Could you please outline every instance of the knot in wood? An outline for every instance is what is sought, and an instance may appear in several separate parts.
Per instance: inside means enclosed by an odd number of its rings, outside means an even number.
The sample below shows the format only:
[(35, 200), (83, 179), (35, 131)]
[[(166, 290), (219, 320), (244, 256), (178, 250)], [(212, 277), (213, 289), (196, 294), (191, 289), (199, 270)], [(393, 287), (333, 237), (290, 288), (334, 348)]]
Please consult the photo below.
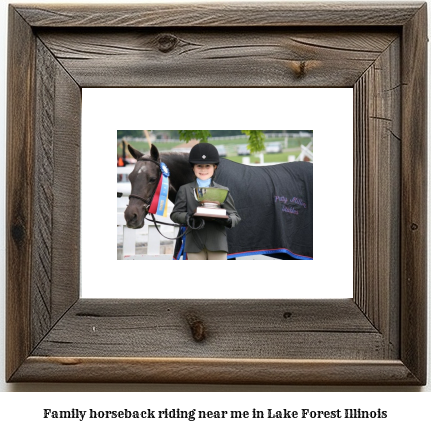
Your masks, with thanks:
[(417, 230), (418, 229), (418, 225), (416, 223), (412, 223), (411, 226), (411, 230)]
[(187, 321), (189, 325), (192, 335), (193, 339), (197, 342), (201, 342), (205, 340), (206, 336), (206, 329), (202, 320), (198, 318), (194, 315), (191, 315), (187, 316)]
[(11, 226), (11, 235), (14, 241), (17, 245), (21, 245), (25, 241), (26, 233), (25, 228), (21, 223), (17, 223)]
[(305, 76), (307, 72), (306, 70), (307, 66), (307, 62), (306, 61), (302, 61), (300, 62), (296, 62), (293, 67), (293, 71), (294, 71), (296, 76), (300, 79), (304, 77), (306, 77)]
[(165, 35), (160, 35), (157, 40), (158, 46), (158, 50), (164, 53), (166, 53), (173, 50), (177, 45), (179, 40), (176, 36), (169, 34), (163, 34)]

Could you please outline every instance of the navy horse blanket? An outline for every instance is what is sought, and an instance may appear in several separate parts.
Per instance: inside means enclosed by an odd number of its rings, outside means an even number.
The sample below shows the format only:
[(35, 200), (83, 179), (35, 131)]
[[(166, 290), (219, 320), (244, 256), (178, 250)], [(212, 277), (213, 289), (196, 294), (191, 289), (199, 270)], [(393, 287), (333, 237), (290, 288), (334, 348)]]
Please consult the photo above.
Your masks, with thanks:
[[(313, 260), (313, 164), (309, 162), (294, 162), (265, 166), (247, 166), (221, 158), (214, 181), (229, 188), (237, 210), (242, 220), (234, 229), (227, 229), (228, 245), (228, 259), (233, 259), (238, 257), (256, 255), (268, 255), (275, 258), (289, 260)], [(174, 259), (180, 258), (181, 241), (177, 241)]]

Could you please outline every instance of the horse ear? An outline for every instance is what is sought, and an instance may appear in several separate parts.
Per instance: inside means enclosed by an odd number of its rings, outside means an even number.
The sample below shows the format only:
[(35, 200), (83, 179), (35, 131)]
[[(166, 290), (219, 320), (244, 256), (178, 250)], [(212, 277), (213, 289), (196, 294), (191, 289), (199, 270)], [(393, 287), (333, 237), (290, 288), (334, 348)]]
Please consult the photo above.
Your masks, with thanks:
[(135, 149), (129, 144), (128, 147), (128, 149), (131, 155), (137, 160), (144, 155), (144, 154)]
[(152, 158), (156, 161), (160, 161), (160, 158), (158, 150), (155, 145), (151, 145), (150, 153)]

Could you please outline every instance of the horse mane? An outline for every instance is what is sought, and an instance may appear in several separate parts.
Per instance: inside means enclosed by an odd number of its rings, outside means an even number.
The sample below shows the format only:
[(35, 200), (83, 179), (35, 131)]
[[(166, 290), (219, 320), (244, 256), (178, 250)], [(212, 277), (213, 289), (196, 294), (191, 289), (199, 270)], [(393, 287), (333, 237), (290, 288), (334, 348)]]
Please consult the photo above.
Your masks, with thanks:
[(165, 152), (159, 152), (161, 161), (163, 161), (163, 158), (167, 156), (170, 159), (175, 162), (180, 162), (182, 163), (187, 162), (188, 165), (188, 153), (181, 152), (177, 151), (167, 151)]
[(175, 201), (176, 193), (181, 186), (190, 182), (194, 180), (194, 175), (189, 163), (188, 158), (189, 157), (188, 153), (179, 152), (175, 151), (168, 151), (164, 152), (159, 152), (160, 160), (165, 163), (168, 167), (171, 173), (170, 178), (170, 184), (169, 199), (173, 202)]

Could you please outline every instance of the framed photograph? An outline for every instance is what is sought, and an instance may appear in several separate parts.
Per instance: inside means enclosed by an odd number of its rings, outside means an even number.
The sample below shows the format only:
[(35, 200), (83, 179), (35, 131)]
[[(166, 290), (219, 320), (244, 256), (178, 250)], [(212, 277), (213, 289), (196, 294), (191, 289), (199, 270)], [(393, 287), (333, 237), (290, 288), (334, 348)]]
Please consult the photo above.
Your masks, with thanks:
[[(353, 88), (128, 88), (124, 89), (86, 88), (82, 90), (82, 130), (81, 169), (82, 183), (95, 186), (81, 188), (81, 298), (137, 298), (276, 299), (353, 298)], [(187, 267), (167, 267), (173, 257), (175, 242), (167, 239), (177, 235), (171, 226), (158, 226), (165, 238), (159, 235), (148, 214), (143, 230), (124, 229), (124, 211), (129, 202), (130, 182), (122, 177), (121, 183), (115, 183), (116, 174), (112, 159), (117, 131), (116, 125), (121, 125), (142, 134), (143, 121), (153, 127), (150, 140), (161, 152), (162, 161), (166, 161), (163, 150), (179, 143), (163, 143), (154, 127), (174, 123), (171, 127), (202, 128), (209, 122), (230, 130), (239, 124), (246, 128), (252, 125), (263, 130), (273, 130), (276, 125), (289, 124), (289, 137), (268, 132), (265, 145), (274, 140), (288, 147), (281, 153), (266, 153), (250, 159), (251, 166), (246, 171), (273, 172), (267, 165), (255, 162), (262, 157), (265, 162), (284, 161), (293, 156), (295, 160), (304, 158), (311, 147), (315, 153), (313, 191), (314, 196), (313, 243), (317, 259), (292, 261), (285, 265), (286, 261), (269, 257), (261, 247), (268, 243), (268, 233), (274, 230), (280, 235), (278, 227), (268, 222), (269, 214), (261, 209), (263, 205), (281, 215), (280, 223), (296, 217), (282, 211), (281, 198), (272, 197), (293, 192), (288, 183), (277, 186), (278, 193), (255, 183), (259, 191), (251, 191), (252, 181), (247, 181), (241, 196), (232, 187), (238, 186), (219, 176), (232, 192), (242, 220), (235, 234), (244, 250), (251, 246), (260, 254), (237, 257), (238, 265), (223, 266), (220, 262), (208, 262), (203, 265), (189, 261)], [(243, 149), (237, 142), (248, 142), (246, 137), (237, 136), (224, 146), (230, 160), (241, 161)], [(130, 137), (126, 141), (144, 153), (149, 153), (148, 141)], [(97, 186), (97, 201), (103, 202), (103, 217), (94, 218), (95, 188)], [(322, 286), (319, 274), (331, 271), (331, 282)], [(117, 212), (118, 251), (115, 257), (114, 217)], [(142, 259), (152, 261), (143, 281), (135, 275), (148, 266)], [(240, 165), (221, 161), (225, 177), (227, 164), (238, 173)], [(326, 229), (335, 216), (337, 220), (337, 229)], [(123, 198), (116, 198), (113, 192), (116, 188), (124, 193)], [(209, 141), (218, 144), (225, 141), (212, 136)], [(160, 218), (163, 223), (173, 223), (169, 216)], [(198, 283), (183, 282), (191, 275)], [(213, 135), (224, 133), (220, 128), (214, 127)], [(260, 229), (258, 242), (255, 231), (262, 226), (272, 230)], [(175, 174), (171, 174), (172, 182), (178, 188)], [(122, 172), (133, 169), (132, 165), (118, 170)], [(313, 146), (312, 133), (316, 136), (317, 147)], [(277, 249), (277, 243), (273, 242), (269, 250)], [(169, 119), (159, 113), (167, 110)], [(174, 203), (170, 201), (168, 211), (173, 209)], [(314, 132), (305, 131), (313, 125)], [(334, 261), (341, 270), (335, 271)], [(331, 110), (326, 108), (331, 100)], [(127, 245), (122, 244), (125, 235)], [(125, 256), (121, 263), (116, 260)]]
[[(7, 252), (6, 380), (10, 382), (113, 382), (342, 385), (426, 385), (427, 211), (427, 12), (425, 3), (336, 3), (277, 3), (118, 5), (11, 5), (9, 9), (6, 238)], [(328, 299), (204, 298), (84, 298), (81, 294), (81, 153), (82, 95), (85, 88), (349, 88), (353, 89), (353, 297)], [(322, 271), (317, 278), (323, 286), (331, 283), (331, 271)], [(337, 230), (337, 219), (329, 229)]]

